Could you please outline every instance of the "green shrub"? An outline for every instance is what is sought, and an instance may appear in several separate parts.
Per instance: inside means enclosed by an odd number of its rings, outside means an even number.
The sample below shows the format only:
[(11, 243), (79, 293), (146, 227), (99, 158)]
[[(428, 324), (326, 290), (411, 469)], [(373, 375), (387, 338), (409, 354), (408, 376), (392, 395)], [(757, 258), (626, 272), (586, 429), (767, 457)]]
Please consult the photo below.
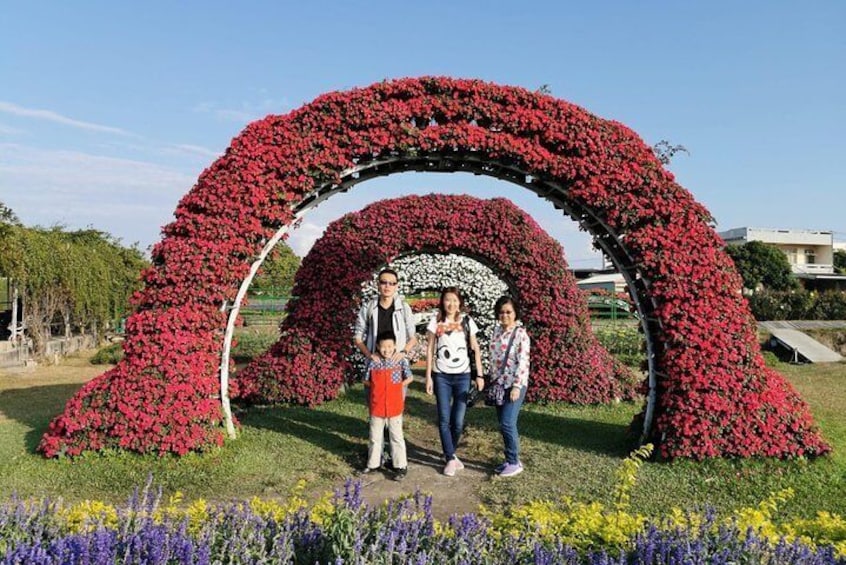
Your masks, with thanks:
[(104, 364), (116, 364), (123, 359), (124, 355), (122, 344), (122, 342), (117, 342), (104, 347), (98, 350), (96, 354), (90, 359), (90, 363), (95, 365)]
[(813, 295), (804, 289), (788, 291), (774, 291), (765, 289), (755, 293), (748, 299), (750, 308), (756, 320), (795, 320), (808, 319), (813, 303)]
[(755, 293), (748, 298), (751, 311), (757, 320), (839, 320), (846, 319), (846, 292), (829, 290), (820, 293), (807, 291), (803, 289), (791, 291), (774, 291), (765, 289)]
[(833, 290), (829, 290), (818, 294), (814, 293), (814, 300), (811, 309), (811, 319), (824, 320), (846, 320), (846, 292)]
[(640, 367), (645, 358), (642, 335), (639, 331), (639, 326), (631, 325), (615, 324), (594, 327), (594, 333), (601, 344), (620, 362), (631, 367)]

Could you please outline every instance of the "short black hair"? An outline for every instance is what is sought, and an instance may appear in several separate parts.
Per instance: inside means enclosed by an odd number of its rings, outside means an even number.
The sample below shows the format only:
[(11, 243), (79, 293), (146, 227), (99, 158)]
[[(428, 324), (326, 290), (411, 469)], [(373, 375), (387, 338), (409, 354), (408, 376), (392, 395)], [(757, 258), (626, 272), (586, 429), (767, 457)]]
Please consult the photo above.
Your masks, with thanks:
[(397, 273), (394, 269), (388, 267), (383, 269), (379, 272), (379, 273), (377, 278), (384, 274), (388, 274), (393, 275), (396, 280), (399, 281), (399, 277)]
[(514, 297), (508, 296), (506, 295), (499, 298), (496, 302), (494, 308), (494, 313), (497, 318), (502, 307), (507, 304), (511, 304), (514, 310), (515, 314), (515, 320), (520, 320), (521, 311), (519, 303)]
[(390, 340), (396, 342), (396, 334), (392, 331), (384, 331), (379, 333), (376, 337), (376, 342), (377, 344), (387, 340)]

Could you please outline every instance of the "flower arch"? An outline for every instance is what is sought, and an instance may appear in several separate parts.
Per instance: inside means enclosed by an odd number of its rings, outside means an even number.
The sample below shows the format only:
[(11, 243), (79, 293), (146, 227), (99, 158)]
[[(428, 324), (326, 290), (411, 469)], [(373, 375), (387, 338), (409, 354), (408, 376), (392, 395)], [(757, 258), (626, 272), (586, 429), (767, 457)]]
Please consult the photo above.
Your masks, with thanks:
[(648, 146), (624, 125), (597, 117), (572, 104), (541, 93), (474, 80), (426, 77), (381, 82), (368, 87), (326, 94), (287, 115), (269, 116), (246, 127), (180, 202), (144, 276), (145, 287), (133, 300), (137, 311), (128, 321), (124, 362), (84, 386), (50, 425), (38, 448), (48, 456), (116, 446), (143, 452), (185, 452), (222, 444), (225, 430), (234, 435), (227, 399), (231, 331), (248, 284), (267, 253), (296, 219), (315, 204), (368, 178), (406, 171), (469, 172), (493, 176), (534, 191), (580, 223), (626, 278), (641, 318), (648, 349), (649, 376), (647, 401), (637, 427), (669, 457), (817, 455), (830, 450), (813, 425), (809, 409), (783, 377), (765, 366), (756, 340), (755, 325), (740, 291), (740, 280), (712, 227), (710, 214), (664, 170)]
[[(586, 302), (569, 270), (560, 244), (543, 231), (532, 218), (505, 198), (485, 200), (467, 196), (433, 194), (382, 200), (332, 222), (305, 257), (297, 274), (287, 315), (282, 324), (280, 342), (246, 368), (237, 381), (241, 396), (262, 402), (292, 402), (312, 405), (334, 395), (350, 366), (347, 357), (352, 349), (350, 328), (354, 323), (362, 284), (370, 280), (373, 272), (397, 257), (421, 251), (469, 255), (490, 267), (521, 301), (524, 321), (532, 338), (532, 385), (526, 394), (529, 401), (563, 401), (587, 404), (634, 398), (636, 384), (631, 373), (601, 347), (590, 330)], [(310, 342), (310, 348), (320, 356), (333, 358), (326, 364), (335, 367), (317, 377), (322, 385), (311, 387), (316, 375), (310, 364), (293, 362), (302, 352), (289, 350), (291, 335)]]

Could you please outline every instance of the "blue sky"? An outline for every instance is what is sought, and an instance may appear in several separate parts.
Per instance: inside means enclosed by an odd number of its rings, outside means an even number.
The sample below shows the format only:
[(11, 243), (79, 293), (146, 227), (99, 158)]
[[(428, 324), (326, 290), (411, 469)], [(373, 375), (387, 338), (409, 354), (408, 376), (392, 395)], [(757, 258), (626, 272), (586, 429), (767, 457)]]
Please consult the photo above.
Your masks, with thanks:
[[(713, 213), (720, 229), (747, 226), (832, 230), (837, 241), (846, 239), (846, 1), (645, 2), (359, 2), (18, 2), (0, 1), (0, 198), (28, 225), (93, 226), (143, 248), (158, 240), (179, 199), (247, 123), (266, 115), (287, 113), (328, 91), (364, 86), (388, 78), (429, 75), (475, 78), (533, 89), (548, 85), (553, 95), (630, 126), (650, 145), (664, 138), (689, 149), (670, 164), (680, 183)], [(513, 185), (469, 175), (415, 174), (388, 177), (364, 183), (310, 211), (290, 242), (301, 254), (329, 221), (379, 198), (439, 191), (510, 197), (563, 243), (572, 267), (598, 266), (589, 237), (546, 202)]]

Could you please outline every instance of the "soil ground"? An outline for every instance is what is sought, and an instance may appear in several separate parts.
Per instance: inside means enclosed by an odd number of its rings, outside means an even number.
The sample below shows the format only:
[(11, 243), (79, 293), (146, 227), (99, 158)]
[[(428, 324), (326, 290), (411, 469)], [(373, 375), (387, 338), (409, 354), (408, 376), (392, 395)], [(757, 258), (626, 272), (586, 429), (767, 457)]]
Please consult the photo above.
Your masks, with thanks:
[(406, 436), (409, 466), (408, 475), (402, 482), (395, 481), (391, 472), (381, 470), (377, 472), (357, 477), (362, 483), (362, 496), (371, 505), (378, 505), (388, 499), (414, 494), (417, 490), (432, 497), (432, 512), (437, 519), (444, 520), (454, 514), (462, 514), (478, 511), (481, 502), (478, 497), (480, 482), (491, 480), (490, 464), (483, 465), (466, 458), (461, 458), (466, 468), (457, 472), (455, 477), (449, 477), (442, 474), (444, 464), (440, 452), (421, 447), (415, 443), (415, 438)]
[(61, 360), (58, 365), (49, 363), (26, 366), (0, 367), (0, 389), (11, 389), (28, 388), (48, 384), (66, 384), (77, 383), (81, 384), (106, 371), (109, 366), (103, 365), (92, 365), (88, 360), (97, 352), (93, 350), (83, 350)]

